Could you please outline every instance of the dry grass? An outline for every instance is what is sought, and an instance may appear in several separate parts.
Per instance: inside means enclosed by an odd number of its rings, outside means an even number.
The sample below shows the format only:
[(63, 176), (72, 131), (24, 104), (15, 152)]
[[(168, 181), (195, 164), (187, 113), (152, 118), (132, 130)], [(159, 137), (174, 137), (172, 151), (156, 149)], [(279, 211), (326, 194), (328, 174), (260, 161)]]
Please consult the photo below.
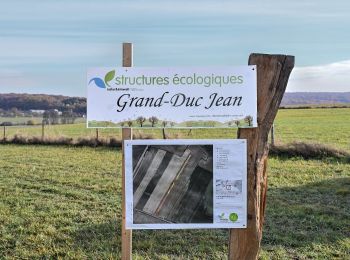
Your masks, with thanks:
[(350, 154), (346, 151), (341, 149), (335, 148), (331, 146), (318, 143), (294, 142), (286, 144), (279, 144), (270, 146), (270, 155), (274, 155), (290, 157), (294, 157), (298, 156), (307, 159), (316, 158), (314, 159), (319, 159), (327, 157), (341, 158), (345, 158), (350, 159)]
[[(350, 161), (350, 153), (344, 150), (327, 145), (318, 143), (298, 142), (294, 142), (286, 144), (278, 144), (269, 147), (269, 154), (273, 156), (298, 157), (301, 157), (305, 159), (320, 159), (330, 157), (345, 159)], [(15, 135), (13, 138), (0, 140), (0, 144), (11, 144), (34, 145), (56, 145), (75, 146), (80, 147), (84, 146), (89, 147), (121, 147), (122, 141), (115, 138), (101, 138), (97, 139), (93, 137), (82, 137), (75, 139), (62, 136), (60, 137), (41, 138), (36, 136), (30, 137), (19, 135)], [(133, 139), (155, 139), (156, 137), (154, 134), (138, 132), (133, 134)], [(176, 136), (172, 136), (172, 139), (177, 139), (182, 137), (178, 135)]]
[(133, 134), (133, 139), (155, 139), (157, 138), (153, 135), (155, 134), (147, 133), (137, 132)]
[[(55, 137), (46, 137), (42, 138), (38, 136), (28, 136), (15, 134), (12, 138), (8, 138), (0, 140), (0, 144), (10, 144), (33, 145), (58, 145), (75, 146), (82, 147), (80, 146), (95, 147), (121, 147), (122, 141), (116, 138), (110, 137), (102, 137), (98, 138), (92, 137), (80, 137), (76, 139), (68, 137), (63, 136)], [(133, 134), (133, 139), (154, 139), (156, 138), (153, 134), (137, 132)]]
[(31, 137), (16, 135), (12, 138), (8, 139), (4, 139), (0, 141), (1, 144), (10, 144), (33, 145), (58, 145), (71, 146), (75, 146), (82, 147), (80, 146), (96, 147), (100, 146), (105, 147), (121, 147), (122, 141), (115, 138), (100, 138), (98, 139), (90, 137), (83, 137), (76, 139), (61, 136), (56, 138), (54, 137), (47, 138), (35, 137), (37, 136)]

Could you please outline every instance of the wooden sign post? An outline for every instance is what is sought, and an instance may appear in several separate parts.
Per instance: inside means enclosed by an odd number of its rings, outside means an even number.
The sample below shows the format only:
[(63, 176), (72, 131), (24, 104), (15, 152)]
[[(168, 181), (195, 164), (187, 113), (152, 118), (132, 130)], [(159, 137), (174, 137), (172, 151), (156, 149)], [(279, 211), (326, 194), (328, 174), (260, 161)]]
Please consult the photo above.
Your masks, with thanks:
[[(121, 260), (128, 260), (132, 259), (132, 231), (126, 229), (126, 221), (125, 198), (125, 168), (124, 153), (123, 151), (122, 166), (122, 233), (121, 237), (122, 243), (122, 248), (121, 253), (122, 255)], [(132, 43), (123, 43), (123, 56), (122, 67), (132, 67), (133, 56), (132, 49)], [(132, 140), (132, 128), (122, 128), (122, 141), (123, 145), (122, 149), (124, 152), (124, 140)]]
[(247, 229), (230, 229), (229, 254), (229, 259), (250, 260), (258, 258), (259, 249), (262, 236), (262, 230), (266, 203), (267, 181), (268, 134), (273, 123), (284, 94), (290, 74), (294, 66), (294, 56), (257, 54), (251, 54), (249, 58), (249, 65), (257, 65), (257, 103), (258, 128), (239, 128), (238, 133), (238, 138), (247, 139), (248, 166), (247, 173), (247, 192), (248, 196), (247, 219)]
[[(247, 152), (247, 158), (248, 162), (247, 169), (248, 212), (247, 221), (248, 219), (247, 228), (243, 229), (230, 229), (229, 252), (228, 259), (250, 260), (257, 259), (261, 242), (266, 202), (267, 178), (268, 135), (276, 115), (285, 91), (290, 74), (294, 66), (294, 56), (280, 55), (251, 54), (249, 58), (249, 65), (257, 65), (257, 115), (258, 127), (254, 128), (239, 128), (238, 133), (238, 138), (247, 140), (248, 147)], [(128, 260), (132, 258), (132, 231), (125, 228), (126, 224), (125, 199), (125, 170), (124, 153), (123, 151), (122, 174), (122, 246), (121, 259)], [(132, 43), (123, 43), (123, 67), (132, 67)], [(123, 128), (122, 133), (123, 147), (124, 141), (132, 139), (132, 128)]]

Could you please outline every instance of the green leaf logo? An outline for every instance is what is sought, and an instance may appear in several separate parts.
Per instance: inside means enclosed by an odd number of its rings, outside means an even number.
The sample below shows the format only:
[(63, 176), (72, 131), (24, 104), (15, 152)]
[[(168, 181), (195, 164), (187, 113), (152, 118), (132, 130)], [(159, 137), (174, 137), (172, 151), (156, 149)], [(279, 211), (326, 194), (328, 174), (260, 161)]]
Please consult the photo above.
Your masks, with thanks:
[(229, 216), (230, 221), (235, 222), (238, 220), (238, 215), (235, 213), (231, 213)]
[(109, 88), (110, 86), (108, 83), (114, 79), (115, 75), (115, 70), (111, 70), (113, 71), (110, 71), (106, 74), (104, 79), (105, 83)]

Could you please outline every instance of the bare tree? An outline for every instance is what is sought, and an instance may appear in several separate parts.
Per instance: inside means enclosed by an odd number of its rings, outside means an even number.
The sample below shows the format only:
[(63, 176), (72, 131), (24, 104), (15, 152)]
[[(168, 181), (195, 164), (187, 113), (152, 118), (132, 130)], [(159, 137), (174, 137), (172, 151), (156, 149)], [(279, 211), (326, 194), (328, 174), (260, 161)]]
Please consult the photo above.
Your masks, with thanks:
[(146, 118), (142, 116), (140, 116), (135, 120), (139, 123), (140, 127), (143, 127), (143, 124), (146, 120)]
[(11, 112), (13, 117), (17, 117), (18, 116), (20, 112), (16, 107), (12, 107), (10, 110), (10, 112)]
[(252, 116), (246, 116), (244, 120), (245, 120), (246, 123), (248, 123), (248, 126), (252, 126), (253, 118)]
[(50, 124), (58, 124), (59, 122), (59, 115), (58, 111), (54, 109), (49, 109), (51, 110), (46, 110), (43, 115), (43, 120), (44, 120)]
[(240, 125), (240, 121), (239, 120), (235, 120), (234, 122), (237, 127)]
[(50, 122), (50, 113), (47, 109), (43, 114), (43, 121), (46, 123), (44, 124), (49, 124)]
[(213, 121), (208, 121), (207, 124), (208, 127), (215, 127), (215, 122)]
[(133, 124), (133, 122), (130, 118), (127, 122), (127, 124), (130, 128)]
[(76, 116), (72, 109), (66, 109), (68, 110), (63, 111), (61, 116), (61, 120), (62, 124), (73, 124), (76, 118)]
[(163, 135), (163, 139), (167, 139), (167, 136), (165, 130), (166, 125), (167, 127), (168, 121), (164, 120), (162, 122), (163, 127), (162, 130)]
[(150, 122), (152, 127), (153, 127), (158, 123), (159, 119), (157, 117), (153, 116), (149, 118), (149, 122)]

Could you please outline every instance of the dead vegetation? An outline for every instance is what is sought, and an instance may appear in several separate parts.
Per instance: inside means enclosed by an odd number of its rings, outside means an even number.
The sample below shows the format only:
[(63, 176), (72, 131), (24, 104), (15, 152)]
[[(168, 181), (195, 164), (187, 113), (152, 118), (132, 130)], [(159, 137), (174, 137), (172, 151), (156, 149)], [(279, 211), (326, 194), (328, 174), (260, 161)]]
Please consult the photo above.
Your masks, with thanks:
[(60, 136), (62, 137), (56, 137), (44, 138), (33, 136), (35, 137), (31, 137), (16, 135), (12, 138), (8, 139), (4, 139), (0, 141), (1, 144), (11, 144), (34, 145), (58, 145), (79, 146), (83, 146), (96, 147), (100, 146), (111, 147), (121, 147), (121, 140), (114, 138), (101, 138), (97, 139), (92, 137), (83, 137), (76, 139)]
[[(305, 159), (319, 159), (329, 157), (344, 159), (350, 162), (350, 153), (344, 150), (318, 143), (296, 142), (285, 144), (270, 145), (269, 150), (269, 154), (273, 156), (296, 157), (301, 157)], [(43, 138), (35, 136), (31, 137), (19, 135), (15, 135), (13, 138), (0, 140), (0, 144), (11, 144), (34, 145), (66, 145), (71, 146), (106, 147), (121, 147), (122, 141), (116, 138), (105, 138), (83, 137), (76, 139), (62, 136), (60, 137)], [(142, 139), (156, 139), (155, 135), (147, 133), (137, 132), (133, 134), (133, 140)], [(181, 135), (175, 135), (170, 138), (175, 139), (181, 138)], [(166, 138), (169, 138), (168, 134)]]
[(298, 157), (296, 156), (302, 157), (306, 159), (318, 158), (317, 159), (328, 157), (341, 158), (345, 158), (350, 159), (350, 153), (344, 150), (332, 147), (331, 146), (318, 143), (294, 142), (286, 144), (279, 144), (270, 146), (270, 150), (269, 151), (270, 155), (284, 156), (289, 157)]
[[(85, 137), (80, 137), (76, 139), (71, 138), (63, 136), (57, 137), (46, 137), (44, 138), (36, 136), (32, 136), (14, 135), (14, 138), (8, 138), (0, 140), (0, 144), (10, 144), (33, 145), (60, 145), (77, 146), (100, 147), (98, 146), (107, 147), (121, 147), (122, 143), (121, 139), (113, 138), (107, 138)], [(138, 133), (133, 134), (133, 139), (155, 139), (154, 135), (142, 133), (138, 132)]]

